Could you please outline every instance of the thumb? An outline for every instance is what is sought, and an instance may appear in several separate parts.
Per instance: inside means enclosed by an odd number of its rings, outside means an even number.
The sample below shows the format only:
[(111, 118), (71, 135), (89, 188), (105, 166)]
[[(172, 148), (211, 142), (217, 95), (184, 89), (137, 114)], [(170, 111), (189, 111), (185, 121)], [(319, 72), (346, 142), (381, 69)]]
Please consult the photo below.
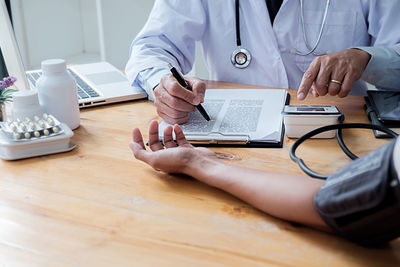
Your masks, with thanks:
[(204, 102), (204, 98), (206, 89), (206, 85), (205, 82), (198, 78), (192, 77), (193, 78), (188, 78), (187, 81), (193, 92), (196, 96), (196, 97), (201, 103)]

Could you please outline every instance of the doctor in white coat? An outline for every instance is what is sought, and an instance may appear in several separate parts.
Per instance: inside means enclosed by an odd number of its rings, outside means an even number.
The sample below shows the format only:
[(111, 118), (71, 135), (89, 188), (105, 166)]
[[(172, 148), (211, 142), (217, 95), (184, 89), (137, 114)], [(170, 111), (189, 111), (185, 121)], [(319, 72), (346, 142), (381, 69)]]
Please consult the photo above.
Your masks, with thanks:
[(379, 87), (400, 89), (400, 0), (224, 0), (156, 0), (153, 9), (145, 26), (132, 43), (130, 57), (126, 67), (126, 73), (134, 85), (145, 89), (150, 99), (154, 101), (160, 116), (169, 123), (185, 123), (195, 106), (203, 101), (206, 88), (205, 83), (196, 78), (185, 78), (194, 91), (189, 91), (180, 86), (170, 73), (167, 64), (171, 63), (184, 74), (190, 72), (194, 61), (196, 40), (201, 43), (210, 79), (215, 80), (285, 88), (298, 89), (298, 98), (303, 100), (310, 91), (316, 96), (322, 96), (327, 94), (345, 97), (350, 91), (355, 94), (362, 94), (366, 87), (365, 80)]

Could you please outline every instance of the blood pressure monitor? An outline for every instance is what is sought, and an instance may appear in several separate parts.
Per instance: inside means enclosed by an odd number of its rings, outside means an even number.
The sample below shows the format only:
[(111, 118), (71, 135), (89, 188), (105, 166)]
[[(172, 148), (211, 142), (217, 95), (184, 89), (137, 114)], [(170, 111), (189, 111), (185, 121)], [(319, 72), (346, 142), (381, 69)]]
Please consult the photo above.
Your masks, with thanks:
[[(286, 105), (283, 112), (284, 121), (286, 134), (289, 138), (298, 138), (311, 131), (317, 128), (324, 126), (338, 123), (338, 118), (342, 115), (336, 106), (318, 106), (296, 105)], [(322, 133), (315, 136), (312, 138), (331, 138), (335, 137), (336, 131), (332, 130), (327, 132)]]
[(293, 115), (297, 114), (302, 115), (316, 115), (314, 114), (323, 115), (333, 115), (340, 114), (340, 113), (336, 106), (312, 106), (296, 105), (298, 106), (290, 105), (286, 105), (284, 110), (284, 114), (289, 114)]

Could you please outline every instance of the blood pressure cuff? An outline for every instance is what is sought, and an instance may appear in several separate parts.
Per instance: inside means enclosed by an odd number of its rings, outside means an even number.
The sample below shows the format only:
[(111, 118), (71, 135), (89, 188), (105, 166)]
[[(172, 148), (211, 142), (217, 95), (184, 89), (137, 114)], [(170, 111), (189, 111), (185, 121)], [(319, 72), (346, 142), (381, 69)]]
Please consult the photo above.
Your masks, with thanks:
[(365, 246), (376, 246), (394, 239), (400, 235), (400, 195), (399, 174), (394, 167), (393, 156), (393, 152), (396, 140), (383, 146), (354, 161), (342, 169), (329, 176), (326, 182), (317, 193), (314, 199), (318, 212), (325, 222), (339, 235), (349, 240)]

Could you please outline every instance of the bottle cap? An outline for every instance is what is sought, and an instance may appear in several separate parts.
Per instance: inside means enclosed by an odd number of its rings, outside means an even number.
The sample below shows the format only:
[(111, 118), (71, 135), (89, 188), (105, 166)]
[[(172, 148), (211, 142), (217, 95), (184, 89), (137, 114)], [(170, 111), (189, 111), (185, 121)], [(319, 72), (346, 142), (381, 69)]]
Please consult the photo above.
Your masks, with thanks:
[(31, 90), (21, 90), (13, 94), (13, 106), (12, 111), (14, 119), (20, 118), (22, 119), (26, 117), (35, 116), (33, 115), (41, 116), (42, 114), (42, 110), (40, 105), (39, 102), (37, 90), (33, 89)]
[(33, 90), (21, 90), (13, 94), (13, 108), (16, 109), (28, 106), (40, 106), (39, 103), (37, 90), (31, 89)]
[(41, 67), (44, 74), (62, 73), (62, 72), (66, 71), (66, 61), (63, 59), (50, 59), (41, 62)]

